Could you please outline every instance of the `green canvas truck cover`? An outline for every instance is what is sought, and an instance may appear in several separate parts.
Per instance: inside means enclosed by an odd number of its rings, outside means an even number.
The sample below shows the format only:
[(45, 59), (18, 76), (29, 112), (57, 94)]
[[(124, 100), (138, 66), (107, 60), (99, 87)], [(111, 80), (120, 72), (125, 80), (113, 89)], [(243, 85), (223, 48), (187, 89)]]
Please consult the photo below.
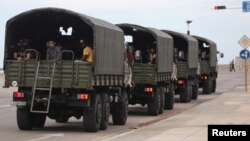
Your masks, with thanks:
[[(71, 11), (62, 9), (54, 8), (42, 8), (40, 9), (36, 9), (25, 12), (18, 15), (12, 18), (7, 22), (6, 27), (5, 53), (5, 61), (8, 57), (8, 54), (10, 46), (14, 42), (18, 35), (17, 29), (23, 33), (26, 33), (21, 29), (29, 30), (38, 29), (42, 26), (43, 28), (47, 26), (52, 26), (51, 24), (55, 24), (69, 26), (73, 23), (77, 23), (77, 27), (79, 30), (83, 26), (88, 26), (93, 32), (93, 37), (91, 37), (93, 41), (94, 59), (94, 75), (123, 75), (124, 71), (123, 66), (124, 62), (124, 58), (123, 54), (124, 50), (124, 35), (122, 30), (118, 27), (106, 21), (81, 14)], [(54, 23), (50, 23), (50, 20), (54, 20)], [(65, 18), (69, 20), (60, 20)], [(34, 26), (38, 26), (37, 28)], [(59, 21), (59, 23), (56, 22)]]
[[(172, 72), (173, 70), (173, 38), (167, 34), (159, 30), (152, 28), (142, 27), (142, 26), (131, 24), (125, 23), (123, 24), (118, 24), (117, 26), (121, 27), (123, 29), (129, 28), (130, 29), (138, 30), (146, 32), (150, 34), (154, 37), (156, 41), (157, 55), (157, 69), (159, 73), (164, 72)], [(126, 32), (125, 33), (126, 35)]]
[(174, 38), (180, 38), (184, 40), (185, 40), (186, 43), (188, 48), (188, 67), (189, 69), (198, 68), (198, 41), (193, 37), (186, 34), (176, 32), (167, 30), (161, 30), (166, 33), (167, 33), (173, 37), (175, 41), (178, 41)]
[(195, 38), (199, 41), (199, 45), (200, 44), (206, 43), (209, 47), (210, 57), (209, 56), (210, 67), (216, 67), (217, 63), (217, 46), (215, 42), (209, 39), (198, 36), (192, 36)]

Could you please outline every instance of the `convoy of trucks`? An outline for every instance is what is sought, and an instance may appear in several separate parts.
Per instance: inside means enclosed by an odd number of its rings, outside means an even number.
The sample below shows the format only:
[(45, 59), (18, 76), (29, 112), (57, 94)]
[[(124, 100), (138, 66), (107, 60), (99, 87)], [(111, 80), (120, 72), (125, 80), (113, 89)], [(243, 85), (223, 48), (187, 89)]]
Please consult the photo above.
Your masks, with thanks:
[[(70, 117), (74, 117), (80, 120), (83, 116), (83, 126), (87, 132), (94, 132), (107, 129), (110, 115), (112, 116), (113, 124), (118, 125), (122, 125), (126, 124), (128, 113), (128, 105), (140, 104), (143, 106), (147, 105), (147, 111), (149, 115), (155, 115), (162, 114), (165, 109), (174, 109), (175, 94), (180, 94), (180, 102), (189, 102), (193, 99), (198, 99), (198, 88), (203, 88), (203, 93), (208, 94), (215, 92), (216, 88), (217, 68), (217, 51), (216, 44), (212, 41), (202, 37), (189, 35), (172, 31), (155, 29), (138, 25), (125, 23), (115, 25), (100, 19), (95, 18), (67, 10), (55, 8), (43, 8), (28, 11), (20, 14), (8, 20), (6, 27), (5, 48), (4, 59), (5, 87), (17, 87), (19, 91), (13, 92), (13, 100), (17, 107), (17, 124), (20, 130), (30, 130), (34, 128), (43, 128), (47, 117), (61, 123), (66, 123)], [(17, 43), (20, 38), (27, 38), (30, 42), (30, 48), (26, 49), (24, 53), (30, 53), (32, 57), (28, 60), (17, 60), (13, 59), (13, 45)], [(54, 60), (50, 60), (46, 59), (46, 51), (45, 42), (50, 39), (56, 40), (61, 49), (60, 59)], [(79, 44), (80, 39), (86, 41), (93, 51), (93, 62), (78, 61), (82, 54), (82, 49)]]

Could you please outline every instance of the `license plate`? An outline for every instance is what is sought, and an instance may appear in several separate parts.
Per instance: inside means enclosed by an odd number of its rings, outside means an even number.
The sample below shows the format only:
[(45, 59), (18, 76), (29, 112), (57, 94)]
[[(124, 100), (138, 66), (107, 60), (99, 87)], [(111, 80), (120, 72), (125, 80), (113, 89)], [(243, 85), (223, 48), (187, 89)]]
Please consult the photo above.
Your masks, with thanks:
[(26, 106), (27, 102), (23, 101), (14, 101), (13, 104), (17, 106)]

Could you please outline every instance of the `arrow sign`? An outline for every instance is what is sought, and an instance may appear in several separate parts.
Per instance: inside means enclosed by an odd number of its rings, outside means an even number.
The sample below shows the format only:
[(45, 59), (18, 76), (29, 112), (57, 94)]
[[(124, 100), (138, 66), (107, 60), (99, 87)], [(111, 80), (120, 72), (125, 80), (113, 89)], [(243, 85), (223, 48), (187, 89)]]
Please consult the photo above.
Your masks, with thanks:
[(245, 60), (249, 58), (250, 56), (250, 52), (247, 50), (245, 49), (241, 51), (240, 54), (240, 58), (244, 59)]

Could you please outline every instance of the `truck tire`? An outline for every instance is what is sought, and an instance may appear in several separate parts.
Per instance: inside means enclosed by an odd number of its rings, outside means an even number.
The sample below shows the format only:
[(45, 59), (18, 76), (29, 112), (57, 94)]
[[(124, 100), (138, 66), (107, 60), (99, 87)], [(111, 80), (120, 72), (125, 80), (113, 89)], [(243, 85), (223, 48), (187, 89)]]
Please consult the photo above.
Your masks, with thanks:
[(17, 108), (17, 120), (18, 128), (21, 130), (31, 130), (34, 124), (34, 120), (32, 112), (31, 114), (28, 107), (23, 107), (25, 108)]
[(191, 98), (191, 86), (189, 80), (186, 80), (186, 83), (181, 87), (179, 92), (180, 94), (180, 102), (186, 103), (190, 102)]
[(159, 114), (159, 110), (161, 105), (161, 101), (160, 103), (161, 98), (160, 93), (159, 95), (155, 89), (154, 89), (152, 94), (153, 94), (152, 100), (151, 98), (148, 102), (147, 110), (149, 115), (156, 116)]
[(100, 128), (100, 130), (106, 130), (108, 126), (109, 122), (110, 112), (110, 102), (108, 94), (104, 93), (101, 94), (102, 104), (102, 118)]
[(204, 81), (203, 86), (203, 94), (211, 94), (212, 90), (212, 81), (210, 77), (208, 77), (208, 79)]
[(169, 92), (166, 92), (165, 97), (165, 102), (164, 109), (170, 110), (173, 109), (174, 105), (175, 97), (175, 90), (174, 85), (172, 82), (169, 87)]
[(161, 100), (160, 98), (160, 103), (159, 114), (163, 114), (164, 110), (164, 104), (165, 106), (164, 102), (165, 104), (165, 98), (164, 91), (163, 87), (159, 87), (158, 90), (158, 94), (160, 94)]
[(215, 77), (212, 83), (212, 92), (214, 93), (216, 90), (216, 86), (217, 84), (216, 79)]
[(84, 111), (84, 116), (83, 121), (84, 127), (87, 132), (97, 132), (100, 128), (101, 121), (102, 117), (102, 104), (100, 96), (101, 95), (95, 94), (93, 98), (93, 102), (91, 104), (91, 109), (88, 109)]
[(34, 119), (34, 123), (33, 127), (36, 128), (40, 128), (40, 129), (44, 127), (46, 120), (46, 114), (43, 114), (33, 113)]
[(128, 96), (125, 90), (123, 90), (123, 92), (121, 96), (121, 101), (117, 103), (114, 103), (112, 112), (112, 116), (113, 124), (116, 125), (125, 125), (127, 120), (128, 112)]
[(198, 94), (199, 84), (197, 80), (194, 80), (194, 84), (192, 86), (192, 98), (193, 100), (197, 100), (198, 98)]

